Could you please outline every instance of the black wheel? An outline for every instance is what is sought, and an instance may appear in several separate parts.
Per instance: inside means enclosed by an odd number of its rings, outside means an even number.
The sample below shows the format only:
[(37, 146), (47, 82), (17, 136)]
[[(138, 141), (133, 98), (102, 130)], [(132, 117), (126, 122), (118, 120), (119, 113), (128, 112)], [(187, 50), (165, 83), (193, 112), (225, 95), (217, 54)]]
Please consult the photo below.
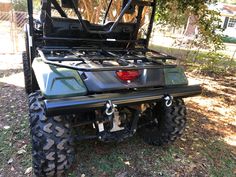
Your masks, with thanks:
[(24, 72), (25, 89), (25, 90), (27, 94), (29, 94), (37, 90), (38, 90), (39, 87), (38, 86), (37, 81), (32, 68), (31, 66), (30, 59), (30, 52), (28, 38), (27, 32), (26, 31), (25, 37), (25, 41), (26, 51), (22, 53), (23, 70)]
[(165, 105), (164, 101), (160, 103), (157, 104), (154, 108), (150, 109), (149, 110), (151, 116), (153, 120), (153, 123), (144, 127), (143, 126), (139, 132), (143, 138), (146, 143), (159, 146), (170, 143), (176, 140), (182, 134), (184, 129), (186, 125), (186, 108), (183, 100), (181, 99), (173, 99), (173, 104), (169, 107), (165, 106)]
[(72, 134), (72, 130), (68, 121), (65, 117), (60, 116), (52, 117), (46, 117), (45, 114), (42, 102), (42, 98), (39, 92), (36, 92), (29, 95), (29, 104), (30, 120), (30, 124), (32, 140), (32, 151), (33, 167), (35, 175), (39, 177), (44, 176), (44, 177), (65, 176), (67, 172), (74, 160), (74, 152)]

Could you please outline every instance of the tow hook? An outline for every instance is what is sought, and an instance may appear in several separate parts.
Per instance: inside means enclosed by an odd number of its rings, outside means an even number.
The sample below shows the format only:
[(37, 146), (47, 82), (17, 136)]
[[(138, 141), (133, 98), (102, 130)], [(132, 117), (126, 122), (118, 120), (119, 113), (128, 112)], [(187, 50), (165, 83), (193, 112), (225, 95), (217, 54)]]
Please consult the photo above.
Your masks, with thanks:
[(107, 116), (111, 116), (114, 112), (116, 107), (118, 106), (114, 104), (112, 104), (111, 100), (108, 100), (105, 106), (106, 106), (105, 113)]
[(162, 98), (164, 98), (166, 107), (170, 107), (172, 105), (173, 101), (173, 96), (167, 95), (166, 95)]

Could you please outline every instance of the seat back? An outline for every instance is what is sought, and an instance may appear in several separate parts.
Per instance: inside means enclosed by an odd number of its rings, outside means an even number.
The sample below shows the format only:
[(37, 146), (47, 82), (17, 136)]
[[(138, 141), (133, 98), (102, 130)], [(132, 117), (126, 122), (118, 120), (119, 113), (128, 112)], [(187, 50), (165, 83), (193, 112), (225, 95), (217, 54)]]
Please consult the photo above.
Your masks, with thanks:
[[(87, 32), (83, 27), (79, 20), (74, 19), (62, 18), (55, 18), (55, 17), (51, 19), (50, 27), (46, 30), (44, 35), (45, 37), (66, 38), (76, 38), (80, 39), (76, 42), (79, 45), (83, 45), (78, 41), (83, 41), (83, 44), (86, 44), (86, 41), (91, 41), (89, 42), (93, 43), (93, 40), (98, 42), (99, 41), (103, 41), (102, 44), (105, 45), (111, 45), (111, 43), (115, 43), (114, 41), (114, 40), (109, 41), (109, 40), (104, 42), (104, 40), (111, 39), (122, 40), (122, 42), (116, 42), (116, 43), (120, 43), (121, 46), (126, 46), (129, 42), (129, 40), (133, 40), (135, 37), (134, 38), (134, 33), (136, 25), (135, 23), (119, 23), (112, 32), (106, 34), (92, 33)], [(110, 22), (104, 25), (100, 25), (92, 24), (88, 21), (84, 20), (84, 22), (89, 30), (94, 31), (108, 31), (113, 24), (113, 22)], [(127, 42), (123, 41), (127, 39)], [(113, 46), (117, 46), (117, 44)]]

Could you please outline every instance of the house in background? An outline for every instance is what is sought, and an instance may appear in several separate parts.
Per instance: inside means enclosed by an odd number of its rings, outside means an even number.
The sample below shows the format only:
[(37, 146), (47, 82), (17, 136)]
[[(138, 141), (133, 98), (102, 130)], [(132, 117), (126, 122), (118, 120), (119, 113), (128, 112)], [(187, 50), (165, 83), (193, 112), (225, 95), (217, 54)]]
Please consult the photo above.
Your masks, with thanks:
[(232, 5), (221, 3), (219, 3), (215, 5), (210, 5), (209, 9), (215, 10), (219, 12), (220, 12), (221, 16), (222, 23), (221, 25), (224, 30), (223, 33), (223, 35), (236, 38), (236, 5)]

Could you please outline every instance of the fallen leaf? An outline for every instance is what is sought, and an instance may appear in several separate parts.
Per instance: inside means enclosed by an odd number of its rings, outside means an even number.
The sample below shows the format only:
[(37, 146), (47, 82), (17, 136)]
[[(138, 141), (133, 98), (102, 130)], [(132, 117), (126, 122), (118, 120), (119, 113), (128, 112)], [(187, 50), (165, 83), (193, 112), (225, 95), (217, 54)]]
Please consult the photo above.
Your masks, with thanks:
[(130, 162), (128, 161), (123, 162), (127, 165), (130, 165)]
[(13, 162), (13, 158), (10, 158), (7, 163), (10, 164)]
[(32, 167), (30, 167), (26, 169), (24, 174), (28, 174), (32, 172)]
[(19, 155), (24, 154), (22, 153), (26, 153), (27, 152), (23, 149), (21, 149), (16, 153)]
[(3, 127), (6, 131), (7, 130), (11, 127), (7, 125)]
[(118, 173), (114, 176), (117, 177), (126, 177), (127, 176), (127, 172), (122, 172), (124, 173)]

